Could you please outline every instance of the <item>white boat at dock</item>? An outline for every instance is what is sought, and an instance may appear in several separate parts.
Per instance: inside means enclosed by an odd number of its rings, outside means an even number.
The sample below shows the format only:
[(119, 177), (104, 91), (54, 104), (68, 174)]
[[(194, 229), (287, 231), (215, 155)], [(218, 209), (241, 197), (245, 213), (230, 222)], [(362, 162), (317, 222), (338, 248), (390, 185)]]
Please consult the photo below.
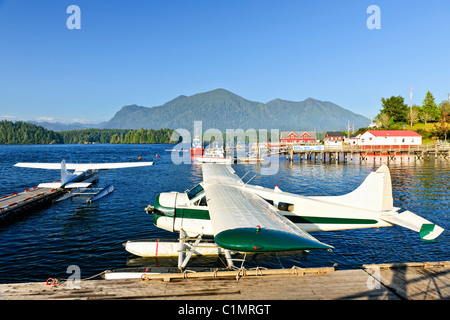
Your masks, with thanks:
[(199, 162), (204, 163), (217, 163), (230, 164), (234, 162), (234, 159), (226, 157), (223, 148), (215, 147), (217, 148), (208, 148), (201, 157), (194, 158)]

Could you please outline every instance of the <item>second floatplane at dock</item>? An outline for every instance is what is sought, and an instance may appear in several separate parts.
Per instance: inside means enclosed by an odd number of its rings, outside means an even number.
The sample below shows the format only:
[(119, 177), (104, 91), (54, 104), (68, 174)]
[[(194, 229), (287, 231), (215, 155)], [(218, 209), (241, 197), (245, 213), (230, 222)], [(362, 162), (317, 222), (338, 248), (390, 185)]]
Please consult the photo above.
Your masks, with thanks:
[(67, 163), (63, 160), (59, 163), (49, 163), (19, 162), (13, 166), (18, 167), (36, 169), (42, 169), (59, 170), (61, 175), (60, 180), (46, 183), (41, 183), (37, 186), (27, 189), (22, 192), (14, 192), (0, 198), (0, 224), (5, 221), (11, 221), (15, 218), (27, 214), (47, 205), (68, 199), (78, 195), (88, 196), (86, 202), (90, 203), (98, 200), (111, 193), (114, 189), (113, 185), (109, 185), (102, 187), (96, 186), (100, 172), (112, 169), (140, 167), (149, 166), (153, 165), (153, 162), (133, 162), (111, 163)]
[[(41, 169), (60, 170), (61, 177), (58, 181), (47, 183), (42, 183), (37, 186), (41, 188), (64, 189), (66, 194), (56, 200), (55, 202), (62, 201), (80, 195), (91, 196), (85, 201), (88, 203), (94, 202), (111, 193), (114, 189), (114, 185), (109, 185), (102, 187), (92, 187), (97, 183), (100, 172), (112, 169), (129, 168), (149, 166), (153, 165), (153, 162), (133, 162), (111, 163), (86, 163), (82, 164), (74, 163), (66, 163), (65, 158), (59, 163), (39, 163), (23, 162), (17, 163), (13, 166), (26, 168)], [(73, 172), (69, 172), (68, 170), (73, 170)]]
[(125, 243), (125, 249), (136, 255), (146, 257), (155, 257), (165, 255), (178, 255), (178, 267), (183, 270), (192, 256), (198, 254), (225, 254), (229, 268), (234, 267), (232, 254), (237, 252), (245, 253), (299, 251), (320, 249), (331, 250), (333, 246), (323, 243), (309, 233), (350, 229), (387, 227), (398, 225), (419, 233), (422, 241), (432, 241), (443, 232), (442, 228), (427, 220), (409, 211), (403, 211), (393, 206), (391, 177), (388, 167), (383, 164), (377, 171), (371, 173), (357, 189), (347, 194), (338, 196), (304, 196), (283, 191), (277, 186), (269, 188), (244, 183), (235, 173), (231, 166), (208, 163), (202, 165), (203, 181), (190, 190), (182, 193), (178, 192), (161, 193), (156, 198), (153, 206), (148, 207), (146, 211), (153, 214), (153, 222), (158, 228), (179, 233), (179, 240), (170, 242), (155, 240), (135, 240)]

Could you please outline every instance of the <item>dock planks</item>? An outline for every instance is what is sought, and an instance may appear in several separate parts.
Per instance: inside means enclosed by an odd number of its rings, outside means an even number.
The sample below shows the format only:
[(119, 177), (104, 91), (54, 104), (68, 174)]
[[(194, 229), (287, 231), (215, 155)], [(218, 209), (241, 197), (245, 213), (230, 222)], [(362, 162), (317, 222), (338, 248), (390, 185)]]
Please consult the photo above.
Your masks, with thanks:
[(403, 299), (412, 300), (450, 300), (450, 261), (442, 262), (406, 263), (370, 265), (364, 266), (367, 270), (376, 270), (374, 277), (378, 277), (381, 283)]
[(35, 187), (27, 189), (22, 192), (15, 192), (0, 198), (0, 224), (11, 220), (17, 217), (28, 213), (40, 207), (48, 204), (57, 197), (65, 193), (65, 190), (60, 188), (56, 189), (42, 188)]
[(232, 271), (219, 272), (214, 275), (203, 273), (148, 275), (141, 280), (137, 279), (107, 280), (82, 280), (78, 288), (71, 288), (64, 282), (51, 287), (44, 282), (9, 284), (0, 284), (0, 300), (93, 300), (126, 299), (185, 300), (351, 300), (400, 300), (404, 299), (429, 300), (441, 300), (450, 298), (450, 262), (414, 264), (368, 265), (364, 269), (346, 270), (335, 270), (331, 268), (288, 269), (249, 271), (244, 272)]

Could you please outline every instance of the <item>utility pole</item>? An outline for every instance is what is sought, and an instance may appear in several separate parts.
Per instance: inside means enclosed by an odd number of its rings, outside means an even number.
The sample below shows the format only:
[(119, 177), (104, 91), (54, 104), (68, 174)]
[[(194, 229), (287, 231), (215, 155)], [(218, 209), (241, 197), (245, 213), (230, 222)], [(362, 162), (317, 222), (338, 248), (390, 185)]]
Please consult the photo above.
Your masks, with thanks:
[(346, 129), (348, 129), (347, 133), (348, 137), (349, 140), (350, 138), (350, 128), (349, 119), (348, 121), (348, 128)]

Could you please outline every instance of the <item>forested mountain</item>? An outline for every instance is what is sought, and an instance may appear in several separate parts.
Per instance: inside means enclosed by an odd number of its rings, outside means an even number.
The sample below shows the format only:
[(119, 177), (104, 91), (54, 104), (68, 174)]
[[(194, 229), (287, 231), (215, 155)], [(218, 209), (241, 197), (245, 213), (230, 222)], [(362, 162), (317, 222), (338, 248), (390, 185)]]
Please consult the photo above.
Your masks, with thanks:
[(169, 143), (173, 130), (169, 129), (150, 130), (144, 129), (135, 130), (125, 129), (87, 129), (57, 132), (43, 128), (42, 126), (37, 126), (31, 123), (18, 121), (14, 122), (4, 120), (0, 122), (0, 144), (67, 144), (90, 143), (123, 143), (127, 144), (132, 143)]
[(223, 132), (227, 129), (250, 129), (310, 130), (323, 131), (347, 129), (348, 122), (356, 128), (369, 126), (370, 122), (368, 118), (354, 113), (330, 102), (321, 101), (310, 98), (300, 102), (296, 102), (278, 99), (265, 103), (247, 100), (222, 88), (211, 91), (190, 96), (180, 96), (160, 106), (150, 108), (136, 105), (125, 106), (109, 121), (101, 127), (106, 128), (134, 129), (143, 128), (170, 128), (174, 129), (181, 128), (192, 130), (194, 121), (201, 120), (203, 129), (216, 128)]

